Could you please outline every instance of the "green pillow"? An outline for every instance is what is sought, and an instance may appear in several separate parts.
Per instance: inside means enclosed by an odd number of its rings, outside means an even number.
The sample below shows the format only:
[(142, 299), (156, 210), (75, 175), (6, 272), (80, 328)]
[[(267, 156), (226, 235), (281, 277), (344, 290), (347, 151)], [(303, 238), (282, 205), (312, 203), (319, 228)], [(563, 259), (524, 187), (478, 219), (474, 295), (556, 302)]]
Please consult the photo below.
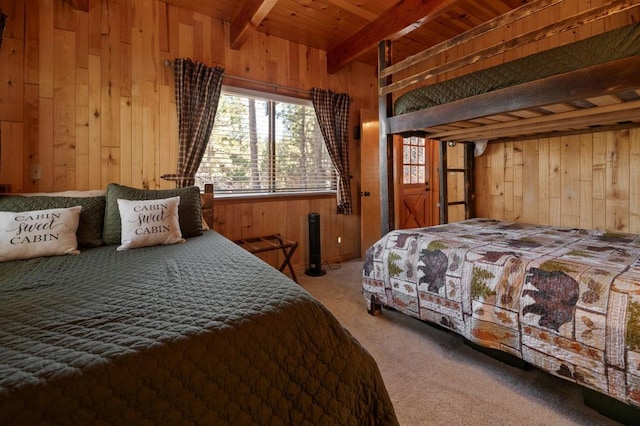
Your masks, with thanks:
[(67, 208), (75, 206), (82, 206), (79, 220), (79, 224), (76, 232), (78, 247), (92, 247), (99, 246), (103, 244), (102, 238), (105, 207), (105, 196), (85, 197), (39, 196), (4, 195), (0, 197), (0, 211), (13, 212), (18, 212), (53, 209), (58, 208)]
[(200, 199), (200, 190), (197, 186), (193, 186), (182, 188), (163, 190), (146, 190), (129, 187), (112, 183), (108, 185), (106, 195), (106, 205), (104, 219), (104, 225), (102, 237), (105, 243), (110, 245), (121, 244), (121, 220), (117, 200), (119, 199), (132, 200), (145, 200), (162, 199), (176, 196), (180, 196), (180, 202), (178, 208), (179, 221), (182, 237), (185, 238), (202, 235), (202, 223)]

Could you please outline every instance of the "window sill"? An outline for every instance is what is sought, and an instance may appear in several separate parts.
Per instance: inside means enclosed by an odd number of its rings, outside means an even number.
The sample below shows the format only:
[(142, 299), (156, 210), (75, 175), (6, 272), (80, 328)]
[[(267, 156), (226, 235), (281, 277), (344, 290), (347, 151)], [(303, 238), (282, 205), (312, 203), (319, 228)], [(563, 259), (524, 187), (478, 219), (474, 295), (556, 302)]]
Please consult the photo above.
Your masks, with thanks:
[(243, 194), (230, 194), (214, 195), (214, 201), (225, 204), (240, 203), (265, 202), (278, 201), (301, 200), (311, 199), (336, 198), (336, 191), (327, 191), (325, 192), (310, 192), (288, 193), (262, 194), (253, 194), (249, 195)]

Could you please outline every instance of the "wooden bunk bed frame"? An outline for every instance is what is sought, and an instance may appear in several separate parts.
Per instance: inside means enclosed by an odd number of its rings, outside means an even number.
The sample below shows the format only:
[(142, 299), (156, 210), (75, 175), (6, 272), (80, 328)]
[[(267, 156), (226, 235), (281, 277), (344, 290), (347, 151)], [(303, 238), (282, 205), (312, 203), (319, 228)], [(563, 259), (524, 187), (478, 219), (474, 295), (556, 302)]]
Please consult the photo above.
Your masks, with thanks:
[[(517, 140), (610, 130), (640, 126), (640, 55), (633, 56), (513, 86), (400, 115), (394, 116), (393, 99), (407, 89), (439, 75), (583, 25), (640, 5), (636, 0), (615, 0), (463, 57), (407, 76), (400, 73), (452, 48), (542, 10), (558, 2), (557, 0), (539, 0), (520, 7), (393, 65), (391, 42), (386, 40), (379, 43), (379, 90), (380, 152), (388, 154), (380, 156), (382, 215), (382, 235), (394, 228), (392, 155), (393, 134), (413, 134), (440, 141), (441, 148), (440, 175), (440, 222), (446, 224), (448, 205), (461, 202), (447, 203), (447, 178), (446, 149), (448, 143), (467, 143), (465, 158), (470, 158), (468, 178), (472, 178), (473, 141)], [(464, 179), (467, 190), (465, 200), (467, 216), (472, 217), (473, 188), (469, 179)], [(394, 82), (394, 75), (402, 78)]]
[[(525, 45), (638, 6), (638, 0), (612, 0), (600, 7), (596, 7), (445, 64), (416, 72), (407, 77), (407, 70), (465, 42), (556, 4), (559, 0), (537, 0), (489, 21), (453, 38), (397, 63), (392, 63), (392, 45), (390, 41), (380, 41), (379, 49), (380, 176), (382, 235), (386, 235), (394, 226), (393, 135), (418, 135), (438, 141), (440, 145), (439, 173), (440, 187), (440, 224), (448, 223), (447, 211), (450, 204), (465, 204), (466, 219), (474, 217), (474, 173), (473, 164), (475, 141), (503, 142), (614, 130), (640, 126), (640, 53), (630, 56), (512, 86), (399, 115), (394, 115), (394, 100), (409, 89), (424, 85), (423, 81)], [(624, 422), (635, 423), (638, 417), (638, 409), (586, 388), (584, 395), (585, 404), (608, 416)], [(447, 191), (448, 173), (464, 171), (465, 201), (449, 201)], [(447, 147), (457, 143), (465, 144), (464, 169), (449, 169), (447, 165)]]

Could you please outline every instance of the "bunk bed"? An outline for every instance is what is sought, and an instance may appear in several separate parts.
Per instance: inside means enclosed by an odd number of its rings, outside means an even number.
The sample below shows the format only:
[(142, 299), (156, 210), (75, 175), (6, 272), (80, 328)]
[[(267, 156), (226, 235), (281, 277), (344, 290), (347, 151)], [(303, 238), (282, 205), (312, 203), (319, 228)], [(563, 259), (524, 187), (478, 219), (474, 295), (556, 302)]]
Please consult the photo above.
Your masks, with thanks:
[[(431, 83), (437, 77), (512, 50), (638, 6), (637, 0), (615, 0), (467, 55), (442, 64), (437, 60), (452, 49), (526, 17), (533, 16), (554, 2), (540, 0), (525, 5), (397, 63), (392, 63), (392, 42), (383, 40), (379, 46), (379, 76), (381, 152), (390, 152), (385, 145), (390, 144), (392, 135), (416, 135), (439, 141), (441, 147), (440, 182), (441, 204), (440, 223), (447, 223), (446, 182), (446, 146), (458, 143), (471, 144), (468, 150), (472, 152), (473, 144), (482, 145), (494, 141), (546, 137), (640, 126), (640, 24), (636, 23), (613, 29), (591, 37), (437, 83)], [(381, 161), (381, 189), (384, 199), (389, 199), (391, 166), (388, 158)], [(388, 212), (389, 206), (383, 206), (383, 233), (393, 227)], [(472, 194), (466, 195), (467, 217), (473, 217)], [(471, 160), (465, 177), (470, 179), (473, 173)]]
[[(640, 29), (637, 23), (614, 29), (592, 37), (438, 83), (421, 87), (396, 98), (394, 115), (388, 117), (388, 133), (395, 134), (419, 133), (431, 139), (453, 142), (468, 142), (476, 140), (491, 140), (508, 137), (527, 137), (550, 132), (602, 130), (625, 123), (640, 123), (640, 76), (637, 71), (640, 67)], [(391, 82), (391, 77), (470, 38), (475, 38), (484, 28), (500, 25), (495, 20), (473, 30), (395, 64), (381, 63), (380, 95), (396, 95), (425, 78), (431, 78), (466, 64), (490, 57), (530, 41), (541, 39), (575, 27), (579, 23), (588, 22), (607, 13), (619, 12), (622, 6), (634, 5), (634, 1), (612, 2), (616, 7), (592, 9), (570, 19), (541, 28), (458, 60), (409, 75), (396, 82)], [(508, 22), (522, 12), (517, 9), (497, 20)], [(385, 43), (381, 48), (391, 49), (390, 43)], [(391, 57), (386, 53), (382, 57)]]
[[(635, 309), (637, 281), (626, 279), (636, 273), (640, 254), (634, 249), (638, 236), (627, 235), (630, 245), (618, 246), (612, 236), (598, 231), (561, 229), (473, 218), (473, 168), (474, 146), (494, 142), (610, 130), (640, 126), (640, 23), (627, 24), (575, 42), (436, 83), (423, 85), (440, 75), (505, 52), (639, 5), (637, 1), (612, 1), (455, 60), (435, 65), (437, 58), (447, 50), (548, 7), (551, 2), (541, 0), (523, 6), (393, 65), (391, 41), (384, 41), (379, 44), (380, 152), (390, 154), (394, 135), (423, 137), (440, 142), (440, 227), (393, 231), (392, 158), (389, 154), (380, 163), (383, 237), (367, 251), (363, 273), (363, 294), (371, 314), (378, 314), (382, 305), (451, 330), (492, 355), (509, 354), (549, 372), (585, 386), (585, 403), (610, 416), (627, 422), (640, 416), (639, 380), (634, 345), (625, 340), (625, 330), (637, 328), (637, 317), (625, 315)], [(542, 287), (556, 283), (542, 278), (543, 286), (531, 282), (537, 275), (569, 276), (579, 284), (571, 298), (590, 304), (590, 291), (616, 292), (635, 301), (615, 305), (616, 298), (609, 299), (613, 314), (623, 319), (618, 329), (607, 321), (607, 329), (620, 331), (622, 340), (609, 339), (605, 345), (624, 348), (628, 370), (602, 365), (603, 381), (596, 385), (591, 367), (597, 363), (577, 359), (568, 354), (577, 347), (561, 336), (560, 325), (545, 320), (539, 298), (554, 307), (567, 304)], [(448, 197), (447, 192), (447, 147), (459, 143), (465, 144), (465, 208), (467, 222), (447, 224)], [(531, 349), (523, 341), (508, 343), (492, 340), (506, 322), (525, 333), (539, 332), (545, 343)], [(622, 274), (624, 285), (611, 282), (595, 285), (600, 278), (589, 280), (587, 270), (603, 271), (611, 263), (620, 268), (608, 275)], [(589, 317), (569, 309), (569, 322), (585, 335), (590, 333), (579, 328), (591, 323)], [(501, 311), (504, 303), (516, 303), (514, 312)], [(592, 355), (596, 352), (587, 344), (578, 349)], [(506, 332), (502, 337), (516, 338), (521, 334)], [(610, 259), (602, 259), (603, 250), (612, 255)], [(508, 295), (500, 293), (506, 284)]]

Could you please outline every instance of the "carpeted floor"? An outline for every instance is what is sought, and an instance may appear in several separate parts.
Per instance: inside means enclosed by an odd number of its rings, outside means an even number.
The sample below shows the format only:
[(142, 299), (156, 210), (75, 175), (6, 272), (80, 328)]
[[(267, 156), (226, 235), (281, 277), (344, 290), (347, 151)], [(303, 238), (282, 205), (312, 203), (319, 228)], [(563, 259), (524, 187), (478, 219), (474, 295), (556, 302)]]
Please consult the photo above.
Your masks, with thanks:
[(581, 387), (538, 370), (523, 370), (498, 361), (469, 347), (457, 336), (394, 311), (384, 310), (381, 316), (374, 317), (367, 314), (365, 302), (360, 292), (361, 261), (351, 261), (337, 265), (323, 266), (328, 273), (321, 277), (310, 277), (301, 272), (298, 276), (301, 285), (325, 305), (376, 359), (401, 425), (616, 425), (614, 421), (583, 405)]

